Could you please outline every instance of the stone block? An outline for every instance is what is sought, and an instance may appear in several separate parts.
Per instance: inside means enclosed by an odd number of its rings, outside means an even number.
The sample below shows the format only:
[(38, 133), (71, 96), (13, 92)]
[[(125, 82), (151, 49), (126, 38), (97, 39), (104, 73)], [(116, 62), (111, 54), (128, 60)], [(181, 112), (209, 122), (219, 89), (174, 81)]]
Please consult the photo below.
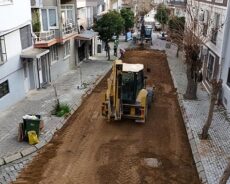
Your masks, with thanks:
[(14, 167), (17, 171), (21, 170), (21, 167), (20, 169), (19, 164), (15, 164)]
[(3, 158), (6, 164), (16, 160), (20, 158), (22, 158), (21, 152), (20, 154), (19, 152), (14, 154)]
[(36, 147), (32, 146), (29, 148), (25, 149), (22, 151), (21, 152), (21, 153), (23, 157), (28, 155), (36, 151), (37, 150)]
[(60, 130), (62, 128), (63, 124), (62, 123), (58, 123), (56, 127), (56, 130)]
[(200, 171), (202, 172), (198, 173), (199, 175), (199, 177), (202, 182), (203, 183), (207, 182), (207, 180), (206, 175), (204, 171)]
[(53, 135), (54, 135), (56, 131), (56, 129), (54, 129), (49, 132)]
[(0, 159), (0, 166), (4, 165), (5, 163), (3, 159), (1, 157)]
[(34, 146), (38, 149), (39, 149), (43, 147), (45, 144), (46, 146), (46, 141), (44, 140), (42, 140), (37, 144)]
[(45, 140), (47, 143), (50, 142), (53, 136), (52, 133), (48, 133), (45, 138)]
[(199, 153), (195, 153), (194, 155), (193, 153), (193, 156), (195, 163), (200, 162), (200, 157)]
[(204, 168), (202, 162), (197, 162), (196, 164), (197, 172), (199, 173), (203, 171), (204, 173)]

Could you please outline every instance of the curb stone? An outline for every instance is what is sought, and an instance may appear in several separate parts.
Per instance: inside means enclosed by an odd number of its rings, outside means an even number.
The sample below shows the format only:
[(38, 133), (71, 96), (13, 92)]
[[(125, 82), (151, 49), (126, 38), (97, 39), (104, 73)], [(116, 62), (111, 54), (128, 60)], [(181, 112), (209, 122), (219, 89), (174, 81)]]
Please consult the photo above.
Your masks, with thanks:
[[(207, 179), (206, 174), (205, 174), (203, 165), (201, 161), (200, 156), (196, 145), (196, 141), (195, 143), (193, 132), (190, 129), (188, 119), (186, 113), (186, 111), (183, 105), (183, 101), (182, 100), (178, 102), (181, 103), (180, 107), (182, 107), (181, 111), (184, 122), (185, 122), (187, 135), (187, 137), (190, 131), (191, 133), (193, 138), (189, 140), (190, 145), (192, 152), (194, 161), (196, 165), (197, 172), (202, 183), (207, 183)], [(198, 170), (197, 163), (199, 163), (199, 168)]]
[(22, 157), (26, 156), (36, 151), (37, 150), (36, 147), (32, 146), (34, 147), (32, 147), (25, 149), (22, 151), (21, 152)]
[(1, 157), (0, 159), (0, 166), (4, 165), (5, 163), (3, 159)]
[[(173, 81), (174, 87), (177, 88), (177, 98), (180, 108), (180, 109), (185, 126), (187, 135), (190, 145), (190, 146), (192, 153), (193, 157), (196, 167), (197, 172), (202, 183), (205, 184), (207, 183), (207, 179), (202, 162), (201, 161), (197, 146), (195, 141), (194, 138), (193, 132), (191, 130), (189, 125), (189, 121), (187, 117), (186, 110), (183, 104), (183, 98), (182, 94), (179, 94), (177, 86), (177, 83), (175, 79), (172, 71), (169, 66), (171, 76)], [(190, 138), (192, 139), (189, 139)]]
[(53, 136), (56, 132), (58, 130), (62, 128), (62, 127), (68, 120), (71, 116), (82, 104), (83, 99), (93, 92), (93, 91), (95, 88), (101, 81), (111, 70), (112, 66), (110, 66), (107, 71), (102, 74), (89, 89), (89, 90), (84, 93), (81, 97), (79, 104), (75, 105), (74, 105), (73, 109), (75, 110), (71, 110), (71, 114), (66, 118), (59, 121), (59, 123), (55, 126), (53, 130), (50, 130), (48, 134), (44, 138), (39, 141), (39, 143), (34, 146), (32, 146), (12, 155), (1, 158), (0, 159), (0, 166), (5, 165), (9, 163), (19, 159), (23, 157), (27, 156), (37, 151), (43, 147), (49, 142), (52, 140)]
[(35, 145), (36, 149), (38, 150), (43, 147), (46, 143), (45, 140), (41, 140), (38, 144)]
[(46, 143), (50, 142), (55, 132), (54, 133), (52, 129), (46, 136), (45, 139)]
[(14, 154), (3, 158), (6, 164), (18, 159), (22, 158), (22, 156), (20, 152), (18, 152)]

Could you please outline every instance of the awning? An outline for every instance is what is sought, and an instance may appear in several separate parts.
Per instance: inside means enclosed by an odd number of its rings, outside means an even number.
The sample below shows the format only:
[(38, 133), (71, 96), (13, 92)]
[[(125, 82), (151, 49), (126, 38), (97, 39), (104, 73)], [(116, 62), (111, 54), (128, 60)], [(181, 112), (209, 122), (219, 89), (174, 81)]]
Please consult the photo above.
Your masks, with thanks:
[(75, 39), (80, 40), (90, 40), (97, 36), (98, 34), (98, 32), (96, 32), (89, 30), (87, 30), (79, 34), (75, 37)]
[(40, 49), (36, 48), (32, 48), (30, 49), (29, 49), (25, 51), (22, 52), (20, 56), (22, 58), (29, 58), (34, 59), (39, 58), (44, 55), (50, 52), (49, 51), (48, 49)]

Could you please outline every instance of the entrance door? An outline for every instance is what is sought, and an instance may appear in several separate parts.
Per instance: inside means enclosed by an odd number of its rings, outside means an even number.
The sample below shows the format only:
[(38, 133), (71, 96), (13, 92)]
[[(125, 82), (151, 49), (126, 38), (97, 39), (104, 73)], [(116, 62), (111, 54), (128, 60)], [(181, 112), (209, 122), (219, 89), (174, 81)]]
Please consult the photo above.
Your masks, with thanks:
[(48, 66), (49, 68), (48, 62), (48, 60), (45, 54), (44, 56), (43, 56), (38, 60), (39, 76), (40, 83), (40, 87), (44, 87), (47, 83), (48, 85), (49, 79), (49, 71)]

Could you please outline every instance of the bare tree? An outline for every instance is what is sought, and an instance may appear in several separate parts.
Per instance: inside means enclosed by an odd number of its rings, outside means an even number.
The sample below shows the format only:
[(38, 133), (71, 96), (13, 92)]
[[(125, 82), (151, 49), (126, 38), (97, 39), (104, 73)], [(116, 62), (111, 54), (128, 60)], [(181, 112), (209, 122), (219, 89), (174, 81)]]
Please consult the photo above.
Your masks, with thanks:
[(212, 122), (213, 114), (215, 103), (217, 101), (217, 97), (220, 90), (222, 84), (222, 80), (216, 81), (218, 80), (214, 79), (211, 81), (212, 87), (212, 89), (210, 99), (210, 103), (208, 117), (205, 124), (204, 125), (202, 131), (201, 138), (203, 139), (207, 139), (208, 137), (208, 131), (210, 127)]
[(183, 98), (193, 100), (197, 99), (197, 86), (199, 81), (199, 77), (200, 72), (199, 72), (202, 66), (202, 62), (200, 57), (202, 52), (201, 51), (201, 47), (211, 40), (214, 33), (217, 33), (221, 29), (223, 25), (215, 25), (216, 23), (211, 16), (212, 14), (212, 6), (209, 7), (209, 13), (205, 13), (202, 9), (203, 14), (201, 14), (201, 9), (204, 7), (199, 7), (199, 2), (192, 0), (188, 0), (186, 10), (186, 19), (184, 29), (182, 29), (183, 27), (179, 28), (176, 30), (169, 32), (170, 38), (171, 36), (173, 42), (178, 46), (182, 46), (180, 49), (183, 47), (183, 51), (185, 56), (185, 61), (187, 68), (186, 75), (187, 73), (187, 86), (186, 91)]

